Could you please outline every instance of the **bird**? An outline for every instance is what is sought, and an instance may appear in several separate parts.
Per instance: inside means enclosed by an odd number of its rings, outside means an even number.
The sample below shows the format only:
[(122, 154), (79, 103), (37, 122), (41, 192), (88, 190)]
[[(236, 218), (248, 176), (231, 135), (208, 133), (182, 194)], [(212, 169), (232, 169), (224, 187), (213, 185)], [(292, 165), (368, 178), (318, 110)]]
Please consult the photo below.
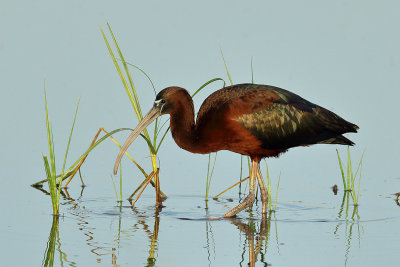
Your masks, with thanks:
[(214, 92), (207, 97), (201, 106), (195, 121), (195, 111), (192, 97), (186, 89), (176, 86), (168, 87), (160, 91), (156, 96), (153, 106), (128, 137), (117, 156), (114, 167), (114, 174), (116, 174), (122, 157), (130, 145), (148, 125), (161, 115), (170, 114), (170, 128), (173, 139), (179, 147), (193, 153), (206, 154), (222, 150), (226, 150), (251, 157), (251, 170), (249, 180), (249, 193), (243, 201), (225, 214), (222, 218), (234, 217), (238, 213), (254, 204), (255, 196), (256, 178), (260, 189), (263, 214), (267, 212), (268, 192), (261, 174), (259, 164), (261, 159), (272, 157), (277, 157), (291, 148), (319, 144), (337, 144), (351, 146), (355, 143), (343, 136), (344, 133), (357, 132), (358, 126), (345, 120), (334, 113), (301, 97), (296, 94), (284, 89), (270, 85), (252, 84), (247, 83), (228, 86)]

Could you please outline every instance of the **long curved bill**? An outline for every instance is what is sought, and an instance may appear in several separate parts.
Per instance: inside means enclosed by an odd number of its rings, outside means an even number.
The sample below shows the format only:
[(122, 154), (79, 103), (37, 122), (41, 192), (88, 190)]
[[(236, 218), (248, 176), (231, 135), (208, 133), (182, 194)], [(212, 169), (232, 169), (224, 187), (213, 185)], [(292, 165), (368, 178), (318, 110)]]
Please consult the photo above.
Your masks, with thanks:
[(118, 167), (123, 156), (132, 142), (139, 136), (142, 131), (158, 117), (161, 115), (159, 108), (155, 105), (145, 116), (137, 126), (132, 132), (125, 142), (120, 151), (117, 157), (114, 167), (113, 172), (115, 176), (117, 173)]

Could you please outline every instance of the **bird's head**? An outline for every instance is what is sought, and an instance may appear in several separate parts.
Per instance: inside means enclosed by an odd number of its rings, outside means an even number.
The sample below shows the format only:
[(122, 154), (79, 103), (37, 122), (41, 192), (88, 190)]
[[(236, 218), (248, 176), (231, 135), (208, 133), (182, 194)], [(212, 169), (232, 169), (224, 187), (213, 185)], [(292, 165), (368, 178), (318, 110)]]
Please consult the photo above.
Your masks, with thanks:
[(127, 150), (130, 145), (140, 134), (144, 129), (156, 119), (160, 116), (166, 114), (170, 114), (175, 108), (179, 103), (182, 96), (190, 96), (188, 92), (184, 89), (179, 87), (169, 87), (164, 89), (158, 93), (154, 102), (153, 106), (148, 113), (144, 116), (140, 122), (127, 139), (121, 149), (117, 157), (114, 167), (114, 175), (117, 173), (118, 167), (123, 155)]
[(180, 104), (183, 99), (191, 98), (190, 95), (186, 89), (179, 87), (167, 87), (158, 93), (154, 102), (153, 108), (155, 108), (159, 111), (160, 115), (168, 114), (173, 113), (173, 112)]

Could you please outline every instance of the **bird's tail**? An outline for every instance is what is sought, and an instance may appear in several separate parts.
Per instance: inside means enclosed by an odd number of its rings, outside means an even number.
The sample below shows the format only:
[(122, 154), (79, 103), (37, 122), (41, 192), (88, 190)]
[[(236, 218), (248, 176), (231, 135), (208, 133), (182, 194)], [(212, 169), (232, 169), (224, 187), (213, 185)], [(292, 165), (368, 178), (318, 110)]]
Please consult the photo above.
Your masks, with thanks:
[(353, 146), (355, 143), (348, 139), (342, 135), (341, 135), (318, 142), (320, 144), (337, 144)]

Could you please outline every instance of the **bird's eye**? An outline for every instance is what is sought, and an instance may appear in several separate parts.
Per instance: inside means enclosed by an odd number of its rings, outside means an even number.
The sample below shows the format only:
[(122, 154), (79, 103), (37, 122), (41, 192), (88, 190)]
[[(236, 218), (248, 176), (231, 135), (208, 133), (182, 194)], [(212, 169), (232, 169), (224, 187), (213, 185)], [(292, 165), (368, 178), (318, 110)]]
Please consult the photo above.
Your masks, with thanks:
[(161, 104), (165, 104), (166, 102), (166, 100), (162, 99), (161, 100)]

